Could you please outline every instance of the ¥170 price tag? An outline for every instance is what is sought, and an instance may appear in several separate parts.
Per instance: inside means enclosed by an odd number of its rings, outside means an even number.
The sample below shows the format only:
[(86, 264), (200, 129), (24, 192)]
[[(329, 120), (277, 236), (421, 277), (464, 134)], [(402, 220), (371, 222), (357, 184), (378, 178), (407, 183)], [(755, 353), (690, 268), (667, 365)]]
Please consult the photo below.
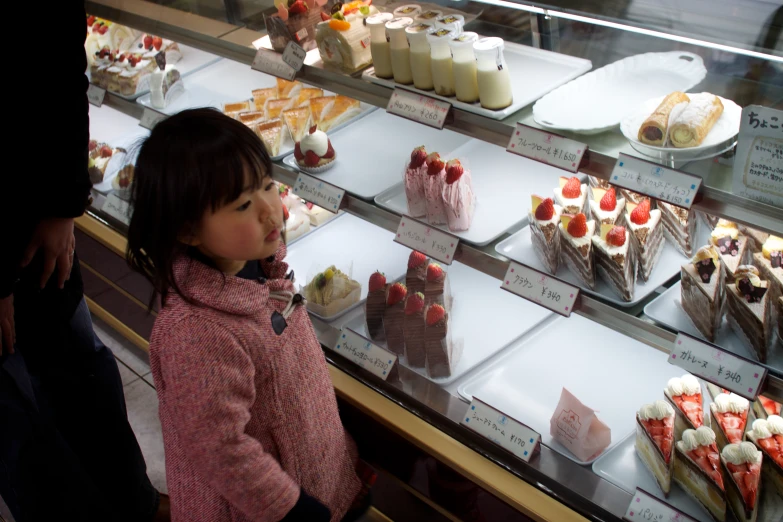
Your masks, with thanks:
[(449, 265), (452, 263), (459, 240), (454, 236), (404, 215), (401, 219), (394, 240), (399, 243)]
[(102, 211), (118, 220), (124, 224), (129, 226), (130, 216), (130, 207), (129, 202), (120, 198), (115, 194), (111, 192), (106, 199), (102, 207)]
[(506, 151), (575, 173), (577, 172), (582, 159), (588, 147), (583, 143), (560, 136), (546, 131), (533, 128), (517, 122), (516, 128), (512, 135)]
[(623, 519), (632, 522), (696, 522), (694, 519), (638, 487), (623, 518)]
[(680, 332), (675, 340), (674, 347), (668, 359), (670, 363), (723, 388), (727, 389), (752, 401), (759, 395), (761, 386), (766, 376), (767, 370), (763, 367), (748, 360), (727, 352), (714, 345)]
[(336, 352), (341, 354), (353, 362), (384, 380), (386, 380), (391, 372), (393, 367), (397, 360), (397, 356), (372, 342), (348, 328), (343, 328), (340, 333), (334, 348)]
[(579, 288), (568, 284), (550, 275), (512, 261), (510, 263), (503, 281), (501, 288), (567, 317), (570, 316), (579, 293)]
[(293, 193), (303, 199), (336, 214), (339, 210), (345, 194), (344, 190), (303, 173), (299, 173), (296, 182), (293, 187)]
[(283, 56), (275, 51), (259, 48), (251, 65), (252, 69), (277, 77), (290, 81), (294, 80), (297, 70), (283, 60)]
[(610, 183), (686, 209), (690, 208), (698, 192), (702, 182), (700, 177), (692, 175), (626, 155), (621, 153), (610, 176)]
[(464, 416), (461, 421), (462, 425), (466, 426), (512, 453), (518, 458), (526, 462), (540, 449), (540, 435), (525, 425), (490, 406), (479, 399), (474, 397)]
[(153, 129), (157, 123), (167, 118), (168, 116), (162, 113), (148, 107), (145, 107), (140, 120), (139, 125), (149, 130)]
[(387, 112), (439, 129), (443, 129), (445, 121), (451, 107), (450, 103), (438, 100), (402, 89), (395, 88), (389, 101), (387, 107)]
[(303, 67), (307, 52), (299, 45), (293, 41), (289, 41), (284, 50), (282, 57), (283, 61), (298, 72)]
[(95, 106), (100, 108), (105, 100), (106, 90), (94, 84), (90, 83), (87, 90), (87, 96), (89, 103)]

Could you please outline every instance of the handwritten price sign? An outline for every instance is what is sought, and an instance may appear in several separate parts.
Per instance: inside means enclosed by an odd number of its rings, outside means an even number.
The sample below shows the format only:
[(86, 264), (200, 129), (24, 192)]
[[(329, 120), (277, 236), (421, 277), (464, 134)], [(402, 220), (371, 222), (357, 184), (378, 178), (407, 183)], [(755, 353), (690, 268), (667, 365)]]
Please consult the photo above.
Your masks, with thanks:
[(145, 107), (140, 120), (139, 125), (146, 129), (151, 130), (155, 127), (156, 124), (168, 117), (167, 115), (150, 108)]
[(106, 93), (105, 90), (91, 83), (88, 87), (87, 93), (88, 101), (93, 105), (100, 108), (103, 104)]
[(497, 410), (475, 397), (474, 397), (460, 424), (466, 426), (512, 453), (518, 458), (526, 462), (540, 449), (540, 435), (532, 429)]
[(287, 44), (282, 56), (283, 61), (296, 71), (298, 72), (303, 66), (307, 53), (302, 47), (293, 41), (289, 41)]
[(296, 182), (293, 187), (293, 193), (305, 200), (336, 214), (339, 210), (345, 194), (344, 190), (302, 173), (299, 173)]
[(674, 347), (669, 358), (670, 363), (719, 386), (730, 390), (750, 400), (755, 400), (760, 391), (760, 387), (766, 376), (767, 371), (764, 367), (725, 351), (718, 347), (680, 332), (675, 341)]
[(629, 156), (621, 153), (610, 177), (610, 183), (661, 200), (686, 209), (690, 208), (702, 182), (701, 178), (676, 170), (667, 168), (660, 165)]
[(696, 522), (695, 520), (643, 490), (638, 487), (623, 519), (632, 522)]
[(575, 302), (579, 294), (579, 288), (570, 285), (550, 275), (512, 261), (510, 263), (503, 281), (501, 288), (567, 317), (571, 314)]
[(386, 381), (397, 359), (396, 355), (378, 346), (352, 330), (343, 327), (340, 333), (334, 349), (358, 365)]
[(452, 263), (459, 241), (456, 237), (413, 219), (408, 216), (403, 216), (399, 224), (394, 240), (399, 243), (449, 265)]
[(429, 97), (414, 93), (401, 89), (394, 90), (387, 106), (387, 112), (442, 130), (447, 116), (451, 107), (450, 103), (433, 99)]
[[(256, 55), (251, 65), (252, 69), (284, 79), (289, 81), (293, 81), (297, 72), (292, 66), (285, 62), (282, 55), (270, 50), (261, 48), (257, 50)], [(294, 55), (289, 53), (289, 59), (293, 61)]]
[(129, 226), (130, 214), (130, 206), (128, 202), (120, 198), (115, 194), (111, 193), (106, 199), (102, 207), (102, 211), (118, 220), (124, 224)]
[(518, 123), (512, 135), (506, 151), (575, 173), (577, 172), (583, 156), (587, 149), (586, 144)]

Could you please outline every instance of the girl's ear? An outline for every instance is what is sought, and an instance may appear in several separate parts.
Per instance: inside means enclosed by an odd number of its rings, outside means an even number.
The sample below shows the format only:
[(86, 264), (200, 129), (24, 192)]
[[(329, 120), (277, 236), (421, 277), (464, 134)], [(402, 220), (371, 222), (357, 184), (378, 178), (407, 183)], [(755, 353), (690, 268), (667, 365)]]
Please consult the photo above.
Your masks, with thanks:
[(188, 230), (182, 234), (178, 237), (178, 241), (186, 245), (194, 247), (198, 247), (202, 243), (198, 229), (195, 227), (187, 226)]

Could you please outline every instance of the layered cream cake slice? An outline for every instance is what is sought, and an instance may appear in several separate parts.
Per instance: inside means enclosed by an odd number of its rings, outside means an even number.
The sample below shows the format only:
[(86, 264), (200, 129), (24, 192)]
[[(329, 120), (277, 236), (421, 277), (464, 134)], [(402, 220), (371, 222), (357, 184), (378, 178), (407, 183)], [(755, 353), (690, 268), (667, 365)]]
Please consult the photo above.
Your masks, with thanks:
[(687, 374), (679, 378), (675, 377), (669, 380), (664, 391), (665, 399), (673, 406), (676, 415), (675, 420), (675, 435), (676, 439), (680, 439), (684, 431), (688, 429), (694, 430), (704, 425), (704, 415), (701, 384), (693, 375)]
[(592, 289), (595, 285), (595, 273), (592, 248), (592, 237), (595, 232), (595, 220), (587, 221), (585, 214), (580, 213), (574, 216), (568, 215), (562, 215), (559, 227), (561, 238), (561, 257), (570, 270), (577, 276), (582, 284)]
[(283, 122), (279, 119), (271, 120), (256, 124), (253, 128), (256, 133), (262, 141), (268, 154), (272, 157), (279, 156), (282, 141), (283, 129)]
[(552, 198), (542, 198), (533, 194), (531, 198), (532, 204), (529, 216), (531, 239), (535, 253), (547, 270), (552, 274), (556, 274), (559, 264), (561, 245), (561, 239), (558, 225), (563, 211), (562, 206), (554, 204)]
[(783, 418), (777, 415), (771, 415), (766, 419), (757, 419), (752, 426), (752, 430), (747, 431), (747, 438), (757, 446), (765, 456), (762, 471), (766, 481), (774, 486), (780, 496), (783, 497)]
[[(758, 268), (761, 278), (769, 282), (769, 286), (770, 300), (774, 302), (783, 294), (783, 238), (771, 235), (770, 234), (761, 247), (761, 251), (753, 254), (753, 264)], [(773, 315), (777, 316), (778, 323), (783, 320), (775, 308)]]
[(272, 88), (256, 89), (252, 91), (253, 101), (254, 106), (256, 111), (265, 111), (267, 101), (274, 99), (276, 99), (278, 95), (277, 88), (273, 87)]
[(645, 405), (636, 413), (636, 437), (635, 446), (637, 453), (643, 462), (654, 476), (665, 496), (669, 496), (674, 466), (674, 427), (675, 413), (670, 404), (665, 401), (659, 400), (654, 403)]
[(718, 447), (722, 449), (729, 444), (741, 442), (744, 437), (747, 425), (749, 406), (749, 401), (738, 395), (731, 393), (721, 393), (716, 396), (710, 406), (712, 419), (711, 426), (716, 435)]
[(739, 522), (757, 522), (759, 506), (759, 492), (761, 485), (761, 471), (763, 463), (763, 455), (752, 442), (745, 442), (729, 444), (721, 451), (721, 461), (726, 479), (725, 487), (729, 506)]
[(720, 261), (718, 252), (713, 245), (707, 245), (699, 249), (691, 261), (681, 267), (681, 306), (702, 335), (709, 341), (713, 342), (722, 322), (725, 300), (725, 287), (723, 283), (723, 266)]
[(591, 188), (592, 198), (589, 202), (591, 212), (593, 219), (599, 224), (623, 225), (624, 221), (623, 215), (625, 207), (625, 198), (616, 198), (616, 193), (614, 187), (610, 187), (606, 189), (598, 187)]
[(718, 249), (725, 269), (725, 276), (727, 281), (730, 282), (734, 280), (734, 273), (740, 265), (744, 264), (745, 260), (748, 240), (745, 236), (739, 233), (736, 223), (724, 219), (720, 219), (711, 234), (710, 239), (711, 243)]
[(568, 178), (560, 177), (559, 182), (559, 187), (554, 189), (555, 203), (559, 204), (563, 209), (563, 213), (570, 214), (584, 213), (588, 210), (586, 208), (587, 194), (587, 185), (580, 182), (579, 178), (575, 177)]
[(769, 283), (761, 279), (757, 267), (750, 265), (742, 265), (736, 269), (734, 283), (726, 285), (727, 303), (727, 319), (733, 331), (751, 348), (762, 363), (766, 363), (770, 339), (773, 334), (771, 325), (770, 302), (768, 288)]
[(748, 240), (748, 248), (751, 253), (761, 252), (764, 244), (771, 234), (769, 234), (744, 225), (739, 225), (738, 227), (740, 231)]
[(693, 255), (697, 229), (697, 219), (695, 211), (688, 210), (662, 201), (658, 201), (657, 206), (661, 213), (664, 229), (663, 228), (664, 235), (680, 252), (687, 256)]
[(648, 280), (660, 257), (664, 241), (663, 236), (663, 227), (661, 223), (661, 211), (657, 209), (650, 209), (650, 199), (646, 199), (637, 205), (633, 203), (626, 203), (627, 212), (626, 217), (627, 226), (631, 233), (631, 240), (640, 277), (644, 282)]
[(636, 280), (636, 266), (632, 251), (629, 246), (626, 229), (620, 226), (602, 224), (600, 228), (600, 235), (592, 236), (595, 264), (597, 272), (610, 286), (617, 295), (625, 301), (632, 301), (634, 296), (634, 288)]
[(676, 454), (673, 477), (675, 482), (691, 497), (699, 503), (716, 521), (726, 522), (727, 502), (725, 491), (723, 471), (715, 433), (708, 427), (702, 426), (697, 429), (688, 429), (683, 432), (682, 439), (676, 445)]

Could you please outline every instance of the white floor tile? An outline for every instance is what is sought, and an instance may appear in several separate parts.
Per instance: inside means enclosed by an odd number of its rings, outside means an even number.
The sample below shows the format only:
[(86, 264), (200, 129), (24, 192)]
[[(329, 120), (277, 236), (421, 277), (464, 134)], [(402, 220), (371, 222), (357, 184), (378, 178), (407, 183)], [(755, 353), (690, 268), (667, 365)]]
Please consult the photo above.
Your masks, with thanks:
[(139, 379), (141, 377), (128, 368), (121, 360), (117, 360), (117, 364), (122, 381), (123, 386), (126, 386)]
[(117, 359), (121, 361), (129, 368), (142, 377), (150, 372), (150, 368), (148, 355), (112, 329), (105, 323), (93, 315), (92, 317), (94, 330), (103, 343), (111, 349)]
[(160, 492), (168, 493), (165, 474), (165, 458), (160, 421), (158, 415), (158, 402), (155, 390), (142, 378), (125, 387), (125, 395), (129, 421), (133, 429), (144, 456), (147, 466), (147, 473), (152, 483)]

